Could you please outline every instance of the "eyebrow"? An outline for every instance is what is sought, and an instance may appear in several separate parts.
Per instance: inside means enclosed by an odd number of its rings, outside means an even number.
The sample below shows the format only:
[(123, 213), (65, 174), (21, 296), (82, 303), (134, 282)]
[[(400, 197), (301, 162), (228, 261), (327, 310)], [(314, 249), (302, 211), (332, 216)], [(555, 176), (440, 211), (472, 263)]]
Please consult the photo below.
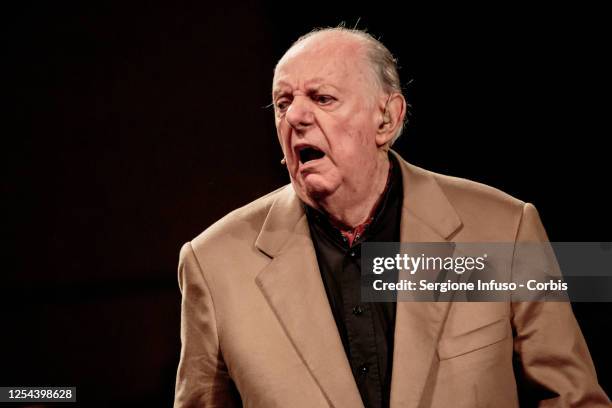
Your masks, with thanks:
[[(317, 77), (307, 81), (307, 92), (310, 93), (315, 92), (324, 87), (330, 87), (334, 89), (340, 91), (337, 87), (328, 83), (324, 83), (324, 78)], [(272, 95), (274, 100), (279, 94), (286, 93), (286, 88), (291, 88), (291, 86), (288, 82), (284, 81), (279, 81), (276, 88), (274, 90)]]
[(280, 81), (277, 85), (273, 91), (272, 95), (273, 97), (274, 98), (288, 89), (286, 88), (290, 88), (289, 84), (283, 81)]

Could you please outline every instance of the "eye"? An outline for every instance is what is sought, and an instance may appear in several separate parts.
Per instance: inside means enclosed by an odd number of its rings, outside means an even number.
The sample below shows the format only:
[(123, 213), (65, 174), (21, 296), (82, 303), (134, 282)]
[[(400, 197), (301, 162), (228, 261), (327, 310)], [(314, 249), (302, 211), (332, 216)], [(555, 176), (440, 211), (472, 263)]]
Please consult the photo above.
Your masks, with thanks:
[(313, 98), (314, 101), (320, 105), (324, 105), (322, 106), (328, 105), (334, 101), (336, 99), (331, 96), (327, 95), (314, 95)]
[(276, 109), (279, 111), (283, 112), (287, 109), (290, 104), (290, 101), (286, 98), (282, 98), (278, 100), (277, 100), (275, 104)]

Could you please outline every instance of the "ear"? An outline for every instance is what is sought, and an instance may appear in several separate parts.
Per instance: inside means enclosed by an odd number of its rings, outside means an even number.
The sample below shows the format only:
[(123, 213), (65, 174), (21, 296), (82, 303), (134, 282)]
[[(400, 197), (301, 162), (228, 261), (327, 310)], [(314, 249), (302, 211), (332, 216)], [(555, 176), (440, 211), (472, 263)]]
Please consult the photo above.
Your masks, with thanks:
[(394, 92), (386, 98), (384, 102), (380, 106), (381, 119), (376, 135), (376, 142), (379, 147), (390, 143), (400, 127), (404, 119), (406, 111), (406, 103), (402, 94), (398, 92)]

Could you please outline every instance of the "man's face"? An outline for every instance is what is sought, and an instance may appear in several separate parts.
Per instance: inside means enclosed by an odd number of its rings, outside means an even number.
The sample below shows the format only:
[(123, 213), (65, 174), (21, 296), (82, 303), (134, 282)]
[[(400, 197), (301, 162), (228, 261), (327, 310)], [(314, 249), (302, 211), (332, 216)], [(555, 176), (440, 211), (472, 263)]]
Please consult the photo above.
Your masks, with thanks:
[(377, 86), (373, 82), (373, 76), (365, 60), (362, 45), (336, 39), (328, 39), (295, 46), (280, 61), (275, 72), (273, 83), (273, 98), (277, 132), (292, 182), (298, 196), (309, 204), (338, 191), (343, 194), (355, 191), (371, 179), (378, 149), (375, 139), (380, 113), (377, 108), (379, 94)]

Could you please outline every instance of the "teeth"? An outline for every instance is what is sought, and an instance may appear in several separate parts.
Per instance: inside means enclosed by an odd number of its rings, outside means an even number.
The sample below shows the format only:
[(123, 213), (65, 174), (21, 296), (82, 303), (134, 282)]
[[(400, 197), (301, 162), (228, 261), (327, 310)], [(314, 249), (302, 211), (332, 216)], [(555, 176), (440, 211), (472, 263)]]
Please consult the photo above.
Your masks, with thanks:
[(321, 151), (315, 148), (311, 147), (308, 147), (303, 149), (299, 151), (300, 159), (301, 163), (305, 163), (309, 161), (318, 159), (324, 157), (325, 154)]

